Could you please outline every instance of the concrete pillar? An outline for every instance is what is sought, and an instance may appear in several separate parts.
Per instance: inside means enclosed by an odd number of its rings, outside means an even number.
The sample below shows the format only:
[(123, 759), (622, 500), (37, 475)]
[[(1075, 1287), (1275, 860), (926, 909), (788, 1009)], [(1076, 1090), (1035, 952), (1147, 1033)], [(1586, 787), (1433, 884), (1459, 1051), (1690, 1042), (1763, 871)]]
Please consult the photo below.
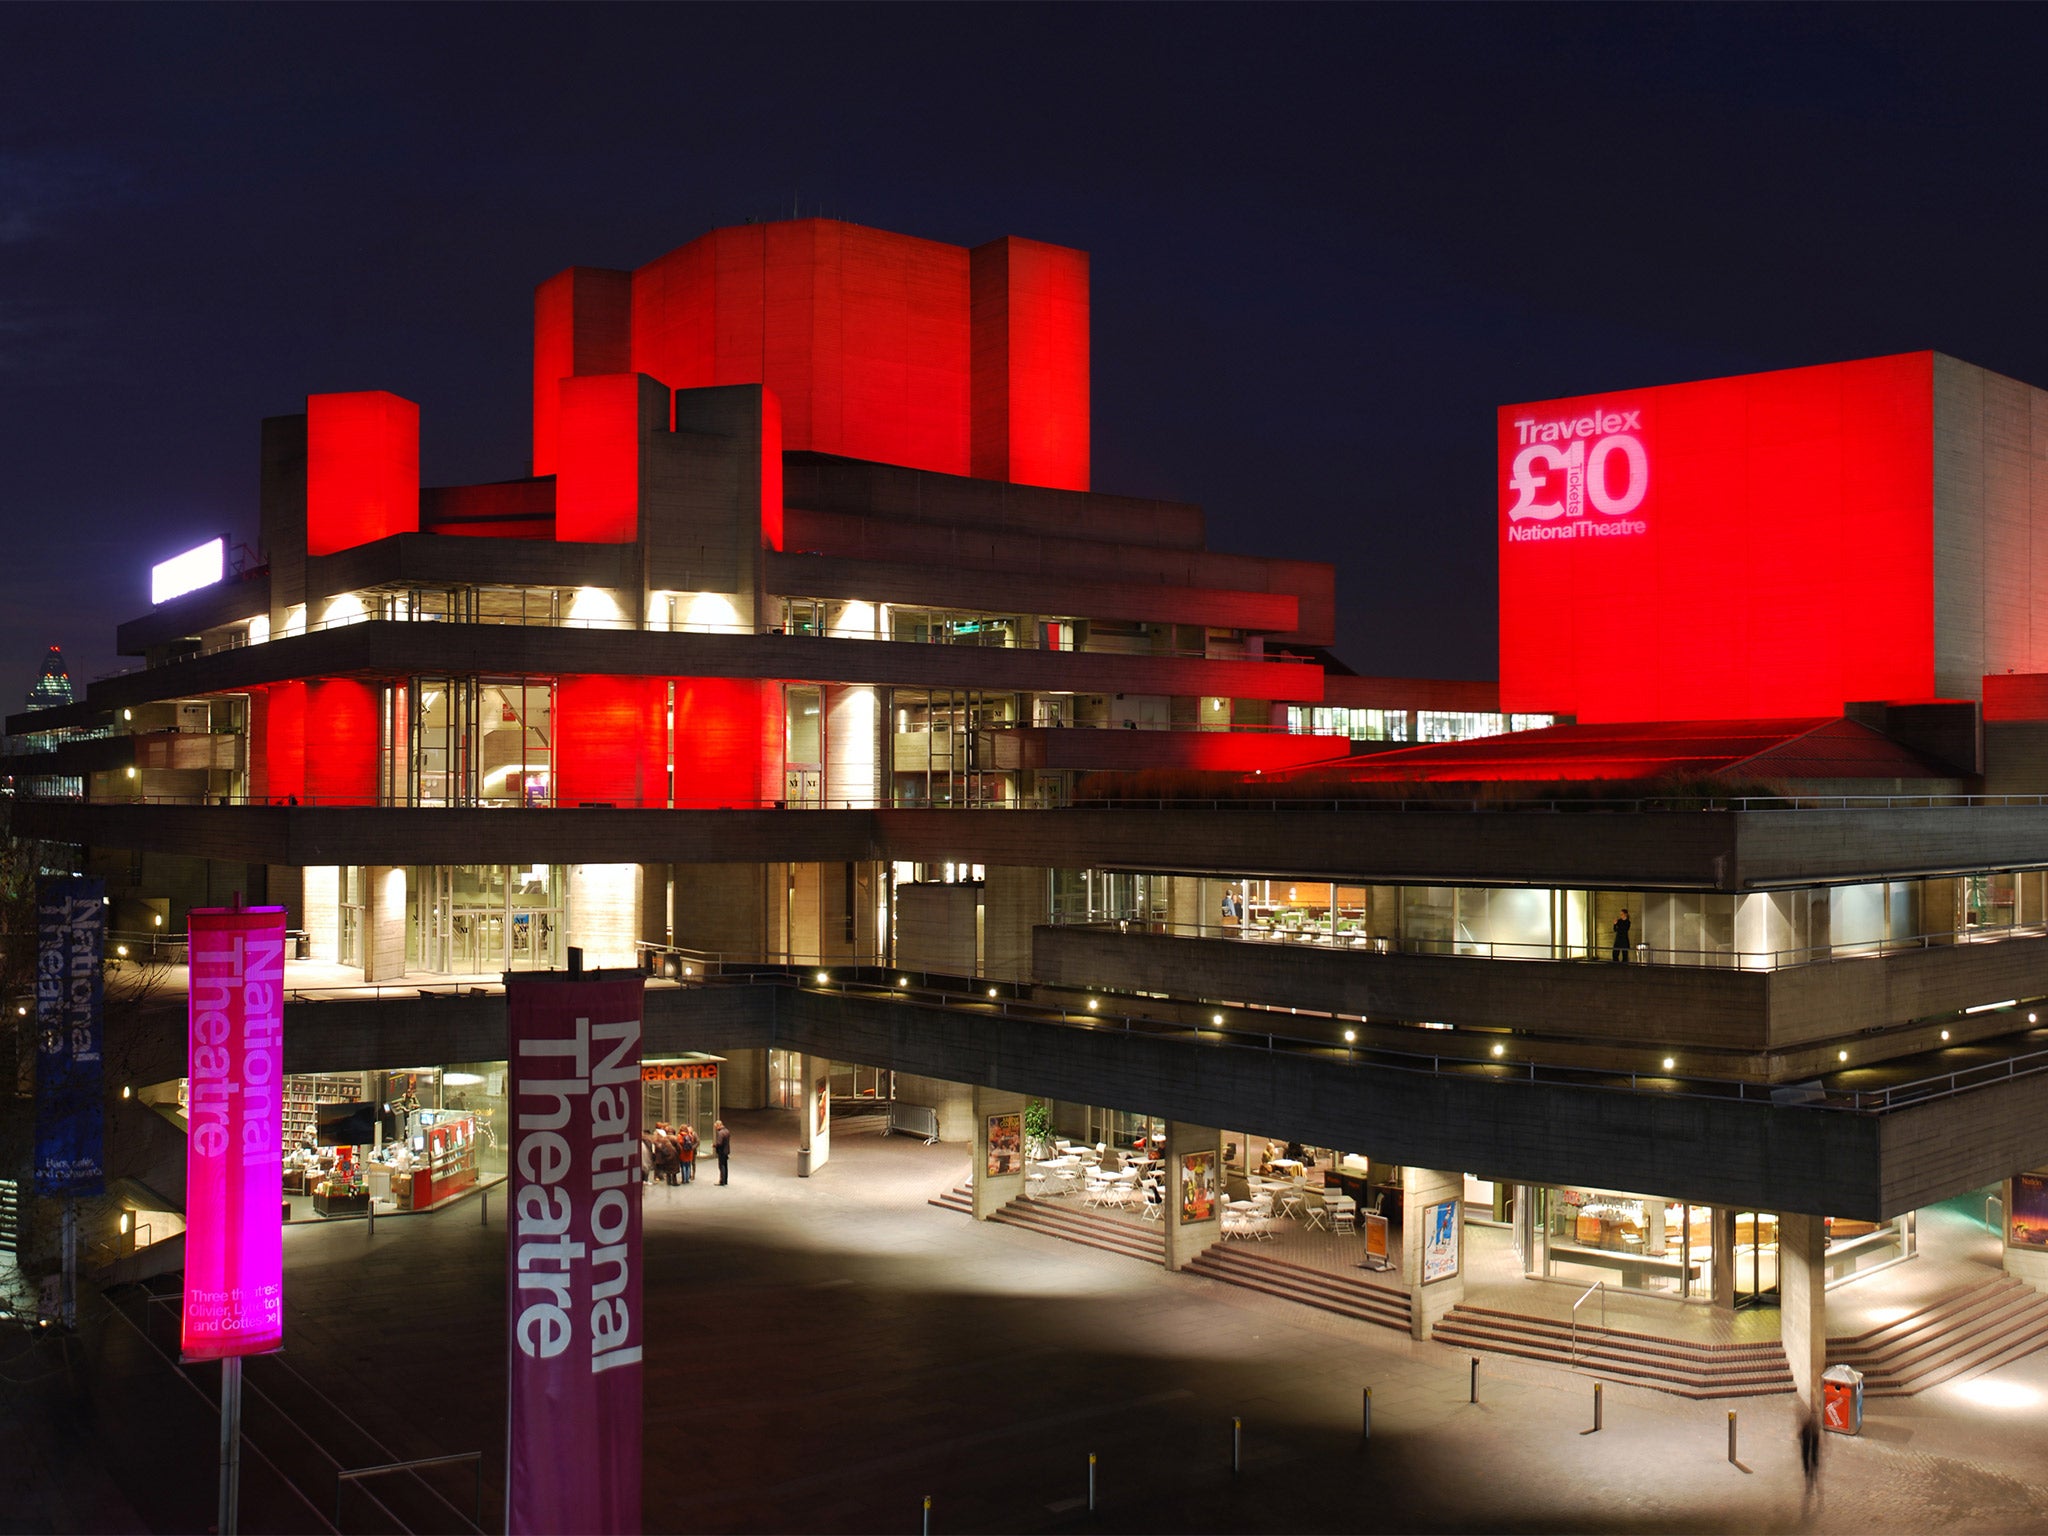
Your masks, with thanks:
[(1785, 1213), (1778, 1216), (1778, 1264), (1781, 1338), (1798, 1398), (1809, 1412), (1820, 1411), (1821, 1375), (1826, 1366), (1825, 1229), (1822, 1217)]
[(1733, 1311), (1736, 1281), (1735, 1267), (1735, 1212), (1731, 1209), (1716, 1207), (1711, 1212), (1712, 1304), (1719, 1309)]
[[(1462, 1173), (1403, 1167), (1403, 1199), (1401, 1277), (1410, 1299), (1411, 1333), (1415, 1339), (1428, 1339), (1435, 1322), (1461, 1302), (1464, 1286), (1465, 1233)], [(1447, 1238), (1447, 1244), (1432, 1244), (1432, 1234)], [(1426, 1278), (1426, 1273), (1437, 1273), (1437, 1278)]]
[(1026, 1159), (1023, 1144), (1023, 1120), (1026, 1101), (1022, 1094), (977, 1086), (972, 1089), (973, 1129), (973, 1160), (970, 1172), (975, 1220), (985, 1220), (1024, 1193)]
[[(1223, 1185), (1221, 1131), (1215, 1128), (1169, 1121), (1166, 1134), (1165, 1267), (1176, 1272), (1184, 1268), (1203, 1251), (1222, 1239), (1221, 1217), (1225, 1196)], [(1206, 1207), (1206, 1215), (1189, 1215)]]
[(385, 982), (399, 979), (405, 972), (407, 908), (407, 872), (404, 866), (374, 866), (364, 869), (365, 903), (363, 946), (365, 982)]
[(800, 1083), (803, 1100), (799, 1107), (799, 1176), (808, 1177), (828, 1162), (830, 1151), (830, 1061), (824, 1057), (805, 1055), (801, 1059)]

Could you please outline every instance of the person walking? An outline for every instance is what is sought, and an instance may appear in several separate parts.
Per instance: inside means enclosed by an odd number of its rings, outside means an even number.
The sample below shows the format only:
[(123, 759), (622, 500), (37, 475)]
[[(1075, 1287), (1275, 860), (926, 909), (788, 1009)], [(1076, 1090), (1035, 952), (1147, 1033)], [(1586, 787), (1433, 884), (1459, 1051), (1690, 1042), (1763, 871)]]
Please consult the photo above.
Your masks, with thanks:
[(1632, 924), (1628, 911), (1624, 908), (1612, 926), (1613, 939), (1612, 946), (1612, 960), (1617, 963), (1624, 963), (1629, 959)]
[(728, 1184), (729, 1164), (730, 1131), (722, 1120), (715, 1120), (714, 1125), (714, 1147), (719, 1170), (719, 1185), (724, 1186)]
[(679, 1157), (676, 1145), (665, 1126), (657, 1127), (655, 1147), (657, 1177), (667, 1185), (674, 1186), (678, 1181)]
[(1804, 1479), (1803, 1509), (1810, 1504), (1816, 1493), (1822, 1436), (1814, 1415), (1809, 1413), (1802, 1415), (1798, 1431), (1799, 1450)]

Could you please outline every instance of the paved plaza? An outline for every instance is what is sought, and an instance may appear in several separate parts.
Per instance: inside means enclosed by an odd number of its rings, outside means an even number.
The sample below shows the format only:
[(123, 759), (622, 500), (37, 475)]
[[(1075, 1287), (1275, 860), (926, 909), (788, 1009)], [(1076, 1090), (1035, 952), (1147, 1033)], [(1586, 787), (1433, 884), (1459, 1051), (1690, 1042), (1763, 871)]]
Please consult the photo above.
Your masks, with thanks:
[[(1741, 1470), (1726, 1461), (1726, 1405), (1611, 1385), (1601, 1434), (1581, 1435), (1591, 1421), (1590, 1379), (1496, 1356), (1482, 1360), (1479, 1405), (1468, 1403), (1468, 1356), (1288, 1302), (930, 1206), (926, 1200), (961, 1181), (966, 1152), (840, 1125), (829, 1164), (810, 1180), (796, 1179), (792, 1116), (735, 1114), (734, 1182), (647, 1191), (646, 1528), (659, 1531), (916, 1531), (930, 1493), (933, 1531), (1520, 1530), (2048, 1530), (2048, 1355), (1908, 1399), (1873, 1402), (1862, 1439), (1829, 1437), (1819, 1499), (1803, 1505), (1790, 1397), (1738, 1400)], [(288, 1353), (269, 1375), (279, 1408), (251, 1400), (248, 1415), (286, 1410), (341, 1460), (359, 1431), (400, 1457), (482, 1451), (485, 1529), (503, 1528), (503, 1196), (483, 1226), (474, 1196), (432, 1214), (287, 1231)], [(28, 1354), (10, 1365), (8, 1430), (34, 1422), (35, 1464), (0, 1469), (0, 1530), (205, 1529), (211, 1514), (215, 1421), (202, 1397), (148, 1357), (127, 1325), (101, 1314), (77, 1354), (86, 1400), (67, 1399), (61, 1374), (31, 1385)], [(244, 1528), (319, 1530), (319, 1519), (252, 1460)], [(1098, 1454), (1098, 1510), (1085, 1508), (1088, 1452)], [(1374, 1437), (1360, 1442), (1361, 1392), (1373, 1388)], [(1241, 1471), (1229, 1471), (1232, 1416), (1243, 1418)], [(466, 1509), (466, 1472), (446, 1485)]]

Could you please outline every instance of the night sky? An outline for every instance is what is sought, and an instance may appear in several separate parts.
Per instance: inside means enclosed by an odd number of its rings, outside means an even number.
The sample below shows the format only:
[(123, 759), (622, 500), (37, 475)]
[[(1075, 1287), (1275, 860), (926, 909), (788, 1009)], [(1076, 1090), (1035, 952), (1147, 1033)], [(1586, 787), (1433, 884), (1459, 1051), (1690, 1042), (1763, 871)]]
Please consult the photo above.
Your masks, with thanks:
[[(818, 213), (969, 246), (1011, 232), (1093, 253), (1095, 487), (1202, 502), (1215, 548), (1334, 561), (1339, 571), (1340, 654), (1361, 673), (1494, 674), (1493, 407), (1509, 402), (1928, 347), (2048, 385), (2048, 98), (2037, 82), (2048, 20), (2034, 8), (1132, 7), (11, 7), (0, 10), (0, 493), (9, 567), (0, 623), (0, 708), (17, 709), (48, 643), (62, 644), (78, 682), (115, 668), (113, 625), (146, 609), (148, 564), (217, 533), (254, 541), (258, 419), (301, 409), (306, 392), (387, 388), (421, 403), (426, 484), (512, 478), (526, 467), (532, 288), (568, 264), (632, 267), (723, 223)], [(1636, 665), (1655, 665), (1654, 635), (1623, 640)]]

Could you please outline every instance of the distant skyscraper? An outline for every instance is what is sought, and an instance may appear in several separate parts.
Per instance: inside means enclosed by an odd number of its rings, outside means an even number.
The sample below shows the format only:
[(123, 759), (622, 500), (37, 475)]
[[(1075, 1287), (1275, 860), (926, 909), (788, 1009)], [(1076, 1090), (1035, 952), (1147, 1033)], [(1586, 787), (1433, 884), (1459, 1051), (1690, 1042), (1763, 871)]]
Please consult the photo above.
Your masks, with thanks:
[(74, 696), (70, 678), (60, 648), (52, 644), (48, 649), (43, 659), (40, 675), (27, 696), (27, 705), (31, 710), (70, 704)]

